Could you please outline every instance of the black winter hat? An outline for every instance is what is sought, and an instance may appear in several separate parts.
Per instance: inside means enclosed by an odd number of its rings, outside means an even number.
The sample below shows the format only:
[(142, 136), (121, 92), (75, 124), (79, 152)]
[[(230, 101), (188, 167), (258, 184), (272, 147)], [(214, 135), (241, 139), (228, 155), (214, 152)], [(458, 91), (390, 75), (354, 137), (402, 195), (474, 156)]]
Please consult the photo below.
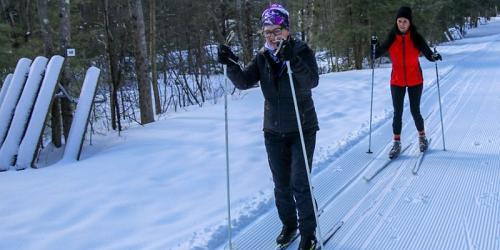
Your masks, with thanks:
[(404, 6), (402, 7), (400, 7), (397, 13), (396, 19), (402, 17), (406, 18), (407, 19), (412, 23), (412, 11), (410, 7)]

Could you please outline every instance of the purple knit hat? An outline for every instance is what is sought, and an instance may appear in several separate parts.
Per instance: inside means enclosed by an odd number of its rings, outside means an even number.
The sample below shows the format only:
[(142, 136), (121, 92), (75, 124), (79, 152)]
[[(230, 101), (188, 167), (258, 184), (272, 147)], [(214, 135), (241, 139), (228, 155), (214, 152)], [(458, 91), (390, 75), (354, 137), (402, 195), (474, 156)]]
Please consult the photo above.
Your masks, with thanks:
[(261, 19), (261, 25), (262, 27), (272, 25), (279, 25), (284, 28), (288, 29), (289, 27), (289, 13), (282, 5), (275, 3), (276, 4), (271, 4), (267, 9), (263, 11)]

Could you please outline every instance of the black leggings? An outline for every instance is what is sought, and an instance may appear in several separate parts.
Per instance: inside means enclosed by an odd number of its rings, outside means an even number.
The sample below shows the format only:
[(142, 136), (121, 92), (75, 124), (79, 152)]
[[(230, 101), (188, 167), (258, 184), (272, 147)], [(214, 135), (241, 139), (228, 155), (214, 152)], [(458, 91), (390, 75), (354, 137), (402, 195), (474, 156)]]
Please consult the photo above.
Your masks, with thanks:
[[(391, 92), (393, 105), (394, 109), (393, 126), (393, 133), (400, 136), (402, 128), (402, 119), (404, 103), (404, 98), (406, 91), (406, 87), (402, 87), (391, 85)], [(419, 85), (411, 87), (407, 87), (410, 104), (411, 113), (413, 117), (416, 127), (418, 131), (424, 131), (424, 121), (420, 112), (420, 102), (423, 89), (423, 84), (419, 84)]]

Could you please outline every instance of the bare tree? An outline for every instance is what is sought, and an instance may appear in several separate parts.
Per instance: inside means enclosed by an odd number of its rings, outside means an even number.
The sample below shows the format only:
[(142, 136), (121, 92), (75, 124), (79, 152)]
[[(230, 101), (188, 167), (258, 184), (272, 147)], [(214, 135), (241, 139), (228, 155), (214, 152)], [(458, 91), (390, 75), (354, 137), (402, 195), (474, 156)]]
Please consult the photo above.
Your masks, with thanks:
[[(123, 78), (122, 71), (123, 70), (119, 62), (119, 53), (116, 47), (118, 42), (115, 38), (117, 25), (115, 20), (115, 25), (110, 25), (110, 19), (113, 20), (113, 16), (110, 14), (111, 10), (109, 6), (109, 0), (104, 0), (103, 3), (104, 29), (105, 27), (106, 42), (105, 44), (107, 56), (109, 61), (111, 80), (110, 89), (111, 87), (110, 101), (110, 105), (112, 125), (112, 129), (114, 130), (118, 129), (119, 133), (122, 129), (121, 124), (120, 113), (120, 109), (118, 103), (118, 98), (117, 94), (120, 86), (121, 86)], [(112, 29), (116, 30), (114, 33)], [(126, 41), (122, 41), (122, 43)]]
[(151, 65), (152, 83), (153, 92), (155, 100), (155, 109), (157, 114), (162, 113), (161, 107), (159, 90), (158, 85), (157, 65), (156, 40), (156, 0), (149, 0), (149, 12), (150, 16), (149, 29), (149, 40), (150, 38), (149, 44)]
[(135, 61), (139, 92), (139, 101), (141, 117), (141, 123), (146, 124), (154, 121), (154, 117), (152, 105), (151, 92), (151, 83), (148, 74), (147, 46), (146, 42), (144, 18), (141, 0), (129, 0), (132, 20), (132, 24), (134, 28), (134, 34), (133, 34), (135, 42)]
[(238, 36), (243, 48), (243, 62), (248, 62), (252, 59), (253, 55), (253, 33), (254, 27), (252, 23), (252, 3), (248, 0), (238, 0), (236, 6), (239, 10), (239, 15), (240, 20), (238, 23)]
[(53, 53), (53, 45), (52, 36), (50, 32), (50, 19), (48, 18), (47, 5), (47, 0), (37, 0), (37, 11), (42, 38), (44, 46), (44, 54), (48, 57), (52, 55)]
[[(48, 0), (37, 0), (37, 13), (39, 21), (40, 29), (44, 47), (44, 55), (47, 57), (51, 57), (54, 53), (53, 43), (51, 31), (50, 20), (48, 16)], [(54, 146), (59, 147), (62, 145), (61, 140), (61, 122), (60, 107), (58, 99), (57, 101), (54, 101), (51, 110), (51, 134), (52, 142)]]
[[(59, 0), (59, 14), (60, 28), (59, 26), (60, 34), (60, 50), (62, 55), (66, 55), (66, 51), (69, 47), (70, 49), (71, 37), (70, 6), (70, 0)], [(60, 103), (61, 107), (62, 119), (63, 130), (64, 136), (67, 140), (73, 117), (73, 109), (72, 104), (70, 100), (66, 98), (62, 98)], [(74, 94), (77, 91), (73, 91), (74, 86), (72, 86), (71, 73), (70, 60), (66, 57), (62, 74), (60, 80), (61, 84), (70, 94)], [(56, 101), (54, 104), (57, 105)], [(60, 129), (56, 127), (55, 129)]]
[(315, 1), (313, 0), (304, 0), (306, 1), (301, 1), (299, 8), (299, 15), (298, 19), (299, 21), (298, 25), (300, 30), (302, 40), (305, 41), (310, 44), (313, 42), (313, 30), (312, 28), (314, 24), (314, 19), (315, 15), (314, 11), (315, 7)]

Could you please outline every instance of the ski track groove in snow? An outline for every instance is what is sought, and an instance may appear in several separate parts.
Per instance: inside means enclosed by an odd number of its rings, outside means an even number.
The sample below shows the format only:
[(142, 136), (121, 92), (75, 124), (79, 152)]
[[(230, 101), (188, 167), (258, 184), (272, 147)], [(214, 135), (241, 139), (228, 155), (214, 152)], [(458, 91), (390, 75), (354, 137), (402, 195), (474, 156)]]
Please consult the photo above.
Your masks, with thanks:
[[(391, 249), (409, 249), (414, 247), (414, 249), (421, 249), (427, 247), (437, 247), (434, 245), (430, 246), (430, 245), (425, 246), (421, 246), (419, 247), (414, 244), (416, 242), (414, 242), (403, 247), (401, 246), (396, 247), (390, 246), (388, 246), (388, 242), (380, 240), (381, 241), (378, 242), (382, 244), (376, 245), (371, 246), (376, 249), (378, 248)], [(452, 246), (455, 243), (461, 242), (454, 239), (448, 239), (448, 241), (446, 241), (442, 244), (444, 248)], [(465, 107), (467, 107), (471, 99), (469, 94), (467, 102), (456, 102), (463, 104), (459, 107), (461, 108), (461, 112), (454, 112), (452, 113), (459, 114), (460, 114), (464, 108)], [(376, 236), (381, 237), (390, 237), (390, 234), (386, 232), (390, 230), (390, 226), (385, 227), (385, 231), (386, 229), (385, 235), (383, 234), (379, 234)], [(476, 114), (475, 120), (482, 120), (478, 118), (477, 117), (477, 113), (484, 114), (491, 114), (491, 112), (479, 112), (475, 113), (472, 113), (471, 116), (475, 116), (473, 115)], [(471, 85), (475, 87), (475, 88), (473, 93), (479, 89), (477, 84), (472, 84), (468, 83), (469, 87)], [(473, 79), (477, 81), (480, 79), (477, 76), (479, 74), (472, 74), (476, 76), (477, 77), (468, 77), (469, 79)], [(445, 123), (446, 128), (447, 127), (446, 131), (449, 131), (449, 127), (453, 124), (452, 122), (448, 121), (448, 127)], [(457, 184), (460, 183), (468, 183), (466, 179), (458, 181), (457, 180)], [(433, 143), (435, 146), (431, 148), (436, 148), (440, 146), (439, 143)], [(483, 136), (489, 134), (485, 130), (484, 133), (478, 133)], [(461, 93), (461, 97), (464, 97), (464, 93), (467, 93), (468, 91), (462, 91)], [(407, 211), (407, 209), (403, 207), (398, 207), (403, 211)], [(414, 221), (406, 221), (404, 222), (410, 224)], [(458, 115), (454, 115), (453, 120), (455, 120), (458, 116)], [(427, 240), (425, 241), (430, 243), (435, 241), (429, 240), (431, 241)], [(427, 229), (423, 227), (422, 231), (427, 231)], [(444, 229), (440, 231), (442, 231), (446, 232), (448, 230)], [(486, 249), (493, 249), (490, 247), (486, 247)], [(474, 179), (469, 177), (469, 181)], [(480, 107), (489, 106), (487, 105), (483, 105)], [(419, 216), (415, 216), (413, 217), (420, 218), (420, 216)], [(440, 223), (435, 223), (436, 225), (440, 225)], [(393, 228), (402, 228), (396, 226)], [(485, 233), (481, 233), (480, 235), (485, 235)], [(408, 239), (403, 236), (402, 239)], [(459, 245), (455, 247), (459, 248), (461, 246)], [(472, 123), (475, 124), (481, 123), (479, 122), (475, 122), (477, 123)], [(469, 132), (472, 131), (476, 131), (474, 130), (470, 130), (469, 128)], [(430, 182), (433, 183), (440, 183), (438, 182)], [(402, 230), (403, 232), (407, 232), (408, 231)], [(464, 88), (464, 90), (467, 90), (467, 88)], [(488, 93), (487, 89), (485, 93)], [(475, 167), (472, 164), (471, 167)], [(436, 189), (440, 189), (442, 187), (440, 187)], [(483, 242), (488, 242), (486, 241), (480, 241)], [(489, 239), (493, 238), (495, 237), (489, 237), (491, 238)], [(431, 198), (433, 197), (431, 194)], [(442, 205), (446, 206), (446, 204)], [(480, 172), (483, 173), (484, 175), (484, 172)], [(396, 238), (397, 240), (397, 237), (393, 237)], [(363, 246), (366, 247), (367, 245)], [(491, 225), (491, 223), (488, 224)], [(409, 241), (406, 242), (409, 243)], [(365, 244), (367, 244), (366, 241)], [(446, 117), (445, 120), (446, 122)], [(475, 168), (470, 168), (473, 169)], [(437, 175), (432, 175), (435, 176)], [(444, 183), (446, 182), (441, 182)], [(461, 206), (456, 206), (459, 207)], [(398, 216), (393, 216), (396, 217)], [(461, 225), (456, 225), (459, 226)], [(410, 231), (412, 230), (407, 230)], [(414, 246), (412, 247), (409, 246)], [(452, 249), (454, 248), (449, 248)]]
[[(446, 176), (447, 171), (446, 170), (440, 174), (434, 171), (430, 177), (428, 173), (422, 172), (422, 176), (424, 176), (427, 178), (432, 178), (432, 183), (447, 183), (446, 181), (439, 182), (439, 180)], [(432, 187), (431, 190), (426, 190), (426, 192), (419, 192), (420, 194), (425, 193), (423, 199), (431, 199), (433, 200), (436, 189), (437, 191), (443, 188), (442, 184), (438, 187)], [(422, 226), (421, 230), (427, 230), (424, 225), (417, 220), (411, 221), (406, 221), (406, 223), (417, 225), (417, 229)], [(442, 148), (441, 149), (441, 144), (436, 141), (432, 146), (431, 144), (431, 150), (441, 152)], [(430, 212), (430, 209), (426, 209), (422, 211), (419, 211), (423, 213), (419, 216), (415, 216), (416, 218), (420, 218)], [(452, 123), (445, 115), (445, 121), (448, 121), (448, 125), (446, 124), (444, 126), (448, 128)], [(403, 239), (409, 239), (409, 243), (413, 238), (410, 236), (406, 238), (404, 234), (399, 238)], [(409, 244), (406, 246), (409, 250), (413, 245), (414, 249), (418, 249), (418, 247), (415, 247), (415, 244)], [(400, 206), (401, 210), (404, 211), (410, 211), (409, 209), (405, 208), (405, 206)], [(461, 112), (457, 112), (457, 110), (452, 110), (451, 114), (459, 114)], [(408, 214), (405, 215), (402, 211), (401, 213), (401, 215), (393, 217), (408, 216)], [(436, 126), (440, 126), (438, 118), (440, 117), (436, 117), (438, 122), (437, 121)], [(427, 157), (432, 154), (432, 151), (427, 153), (430, 155), (426, 156)], [(407, 194), (407, 197), (412, 197), (411, 194)], [(412, 203), (411, 199), (408, 206)], [(424, 160), (424, 166), (427, 165)], [(414, 233), (416, 233), (412, 230), (408, 230)], [(466, 95), (461, 95), (462, 98)], [(398, 248), (395, 245), (394, 249)], [(440, 130), (436, 130), (439, 132), (440, 135)], [(454, 115), (455, 118), (458, 115)], [(413, 194), (414, 197), (417, 194)], [(445, 134), (448, 130), (447, 128)], [(436, 132), (433, 133), (436, 134)]]
[[(439, 134), (440, 135), (440, 129), (433, 129), (433, 132), (429, 134), (434, 138), (433, 135)], [(385, 233), (389, 235), (383, 235), (389, 237), (392, 239), (398, 239), (401, 237), (395, 236), (391, 237), (389, 233), (385, 232)], [(404, 183), (404, 187), (408, 187), (409, 182), (408, 181), (412, 179), (411, 176), (406, 178), (409, 180)], [(440, 145), (436, 143), (432, 143), (435, 145), (431, 145), (431, 150), (440, 146)], [(384, 215), (384, 219), (386, 219), (387, 218), (389, 213), (393, 213), (391, 208), (390, 211), (385, 213)], [(451, 112), (449, 111), (452, 111), (448, 109), (448, 114), (455, 114), (460, 113), (455, 111)], [(462, 91), (460, 97), (465, 97), (464, 93), (468, 92), (466, 91)], [(366, 248), (368, 243), (366, 241), (362, 248)], [(438, 122), (435, 127), (435, 128), (439, 128), (440, 124)], [(439, 116), (437, 116), (435, 120), (439, 121)], [(445, 124), (446, 127), (450, 127), (451, 121), (449, 125)], [(390, 227), (385, 227), (386, 230), (390, 230)], [(455, 103), (463, 103), (458, 101)], [(453, 107), (455, 108), (458, 106), (456, 105)], [(446, 114), (445, 112), (445, 121), (446, 119)], [(468, 94), (467, 97), (471, 97)], [(399, 199), (395, 199), (396, 202)], [(404, 208), (403, 211), (407, 211)], [(376, 233), (372, 233), (373, 236)], [(381, 237), (379, 232), (379, 237)], [(372, 236), (369, 240), (373, 238)], [(385, 245), (386, 248), (388, 246), (386, 245)], [(379, 246), (379, 247), (383, 247), (384, 246)], [(428, 154), (430, 153), (432, 152), (428, 152)], [(391, 248), (392, 250), (392, 247), (388, 247)], [(447, 92), (450, 93), (450, 91)], [(456, 115), (453, 116), (456, 117)], [(459, 106), (462, 107), (464, 106)], [(406, 222), (409, 223), (411, 222)], [(382, 224), (377, 224), (380, 225)]]
[[(423, 168), (418, 174), (430, 179), (432, 183), (440, 183), (438, 187), (429, 187), (429, 191), (426, 187), (424, 192), (417, 192), (415, 195), (413, 190), (409, 190), (405, 197), (413, 197), (416, 195), (422, 196), (423, 202), (424, 204), (428, 200), (433, 198), (436, 191), (442, 188), (443, 182), (437, 181), (443, 178), (443, 175), (447, 172), (435, 172), (429, 176)], [(444, 115), (445, 125), (448, 129), (452, 123), (448, 118), (451, 114), (455, 119), (459, 113), (457, 109), (458, 107), (463, 108), (463, 106), (453, 105), (452, 107), (447, 109), (447, 111)], [(395, 246), (394, 248), (401, 248), (409, 249), (412, 244), (409, 244), (412, 240), (416, 230), (404, 230), (399, 237), (403, 239), (408, 239), (407, 244), (402, 244), (405, 246)], [(430, 150), (427, 154), (431, 155), (435, 151), (441, 152), (442, 148), (441, 140), (434, 140), (430, 146)], [(434, 138), (440, 138), (441, 136), (439, 117), (438, 115), (433, 121), (434, 127), (432, 135), (438, 135)], [(414, 212), (419, 214), (413, 215), (417, 218), (425, 217), (429, 211), (429, 209), (422, 209)], [(402, 211), (409, 211), (413, 201), (410, 199), (407, 205), (400, 207)], [(418, 221), (406, 222), (402, 223), (415, 223), (415, 228), (420, 229), (421, 221), (417, 220)], [(464, 90), (460, 91), (460, 98), (468, 97), (463, 94), (467, 92), (468, 88), (464, 88)], [(415, 187), (420, 190), (424, 187), (417, 186), (416, 182)], [(455, 104), (463, 102), (460, 101), (456, 101)], [(448, 93), (457, 93), (455, 92), (449, 91)], [(446, 128), (445, 133), (449, 130)], [(455, 86), (462, 86), (460, 85), (452, 85)], [(457, 90), (457, 87), (452, 89)], [(465, 87), (471, 87), (469, 85)]]
[[(437, 106), (437, 90), (436, 84), (431, 86), (436, 88), (430, 88), (426, 90), (429, 93), (424, 97), (422, 103), (424, 108), (424, 104), (432, 103), (436, 104), (435, 106)], [(440, 85), (442, 89), (443, 85), (449, 85), (444, 82), (442, 81), (447, 78), (445, 77), (444, 77), (440, 74)], [(433, 132), (429, 133), (429, 136), (432, 136), (436, 134), (436, 131), (438, 131), (440, 136), (440, 127), (437, 127), (438, 123), (435, 127), (439, 128), (439, 130), (437, 129), (433, 129)], [(360, 240), (358, 241), (366, 242), (367, 238), (362, 234), (356, 234), (361, 236), (357, 238)], [(438, 118), (433, 120), (435, 120), (439, 119), (439, 113), (438, 111), (431, 114), (431, 117)], [(343, 243), (348, 240), (349, 237), (347, 237), (338, 245), (343, 246)], [(405, 124), (412, 123), (411, 120), (407, 120), (406, 119)], [(454, 90), (458, 85), (451, 85), (451, 86)], [(455, 112), (450, 112), (450, 110), (448, 110), (448, 114), (455, 114)], [(464, 93), (467, 91), (463, 91), (461, 96), (465, 97)], [(413, 159), (408, 159), (409, 163), (413, 162)], [(447, 90), (446, 94), (451, 93), (453, 92)], [(356, 224), (360, 224), (363, 222), (361, 221), (360, 221)], [(372, 230), (371, 227), (368, 227), (370, 231)], [(442, 95), (442, 97), (446, 97), (446, 95)], [(448, 72), (446, 72), (446, 76), (448, 75)], [(353, 231), (352, 230), (351, 234), (355, 232)], [(352, 238), (348, 241), (351, 242)], [(454, 105), (455, 108), (458, 105)], [(412, 152), (412, 150), (411, 150), (407, 152)], [(446, 116), (446, 113), (443, 115)], [(455, 103), (459, 103), (461, 102), (457, 102)], [(435, 108), (438, 109), (438, 107)], [(425, 123), (428, 124), (428, 122)], [(388, 170), (383, 170), (386, 171)], [(404, 171), (407, 172), (409, 171)], [(369, 195), (371, 194), (366, 194)]]
[[(464, 216), (466, 225), (476, 224), (483, 225), (484, 230), (478, 232), (470, 231), (471, 239), (471, 244), (474, 246), (472, 239), (479, 239), (476, 241), (484, 244), (476, 247), (479, 249), (494, 249), (495, 240), (498, 248), (499, 233), (498, 235), (498, 225), (500, 222), (498, 219), (498, 203), (495, 207), (495, 202), (500, 203), (499, 190), (498, 185), (494, 185), (500, 178), (500, 176), (494, 176), (495, 172), (485, 171), (479, 171), (475, 174), (480, 174), (479, 179), (484, 180), (478, 190), (484, 190), (475, 194), (474, 203), (478, 206), (477, 213), (469, 214), (474, 212), (470, 210), (468, 215)], [(478, 153), (500, 155), (500, 151), (497, 145), (493, 144), (494, 140), (500, 138), (500, 128), (499, 124), (493, 121), (481, 126), (474, 124), (473, 129), (478, 131), (474, 144), (478, 142), (476, 146)], [(479, 112), (483, 117), (496, 111), (494, 107), (498, 107), (498, 105), (483, 105)], [(496, 163), (486, 160), (480, 162), (480, 166), (486, 170), (500, 166), (500, 163)], [(493, 218), (497, 215), (497, 220), (492, 222), (486, 218)], [(485, 96), (492, 101), (492, 95)], [(496, 134), (490, 134), (492, 131), (496, 131)], [(498, 73), (496, 77), (498, 79)]]

